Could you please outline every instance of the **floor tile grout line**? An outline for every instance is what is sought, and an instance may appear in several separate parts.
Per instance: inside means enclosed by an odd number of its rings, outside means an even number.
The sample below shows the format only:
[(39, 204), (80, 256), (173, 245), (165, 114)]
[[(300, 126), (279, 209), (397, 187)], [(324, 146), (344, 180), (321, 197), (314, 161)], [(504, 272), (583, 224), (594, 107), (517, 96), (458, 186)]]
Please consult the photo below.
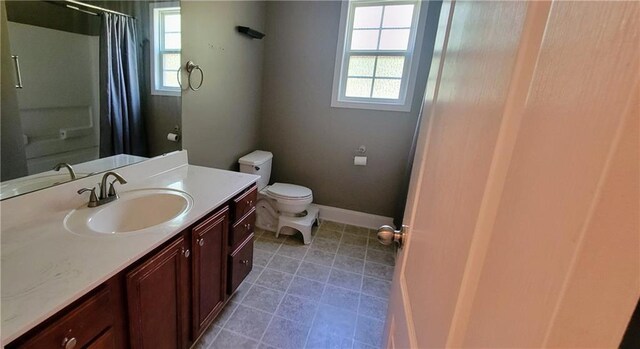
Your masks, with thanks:
[[(276, 252), (263, 249), (256, 247), (256, 249), (272, 254), (268, 260), (267, 265), (257, 265), (262, 267), (266, 267), (275, 255), (292, 259), (303, 262), (321, 266), (334, 268), (332, 261), (332, 266), (321, 264), (311, 261), (305, 259), (301, 259), (285, 255), (279, 254)], [(327, 252), (322, 250), (314, 249), (312, 250), (317, 251), (329, 254), (335, 254), (364, 262), (363, 265), (363, 271), (367, 263), (393, 268), (395, 266), (384, 263), (358, 258), (351, 257), (347, 255), (340, 254), (336, 252)], [(390, 280), (383, 278), (370, 274), (362, 274), (379, 279), (383, 280), (390, 281)], [(365, 250), (365, 257), (369, 249), (367, 247)], [(348, 270), (340, 268), (336, 268), (338, 269), (353, 272), (353, 271)], [(307, 253), (310, 248), (305, 252), (305, 257)], [(356, 246), (358, 245), (353, 245), (345, 244), (351, 246)], [(269, 268), (275, 270), (279, 269)], [(280, 246), (276, 249), (279, 250)], [(338, 248), (341, 246), (339, 244)]]
[[(220, 332), (216, 335), (216, 339), (224, 329), (224, 331), (226, 331), (231, 332), (231, 333), (242, 337), (258, 343), (258, 344), (262, 343), (260, 341), (246, 335), (242, 333), (229, 329), (225, 328), (221, 328)], [(256, 310), (260, 310), (258, 309), (252, 308), (252, 309)], [(212, 341), (211, 346), (213, 343)]]
[[(276, 312), (272, 313), (263, 309), (257, 308), (253, 306), (245, 304), (239, 303), (236, 305), (240, 306), (261, 312), (270, 314), (271, 316), (280, 318), (288, 321), (295, 322), (295, 320), (287, 318), (283, 316), (277, 314), (277, 309), (276, 307)], [(224, 329), (231, 332), (238, 333), (240, 333), (226, 328), (221, 327), (221, 329)], [(295, 295), (287, 294), (283, 296), (289, 295), (295, 297), (302, 298)], [(255, 341), (257, 341), (257, 339), (249, 337), (245, 335), (244, 334), (245, 337), (253, 339)], [(366, 316), (369, 318), (375, 320), (376, 318), (370, 316)], [(303, 300), (309, 300), (304, 298), (303, 298)], [(319, 302), (318, 305), (322, 305)], [(278, 306), (279, 308), (280, 304), (280, 302)]]
[[(318, 306), (315, 313), (312, 321), (310, 330), (309, 331), (305, 340), (304, 347), (305, 348), (307, 347), (309, 339), (311, 335), (312, 330), (315, 326), (317, 317), (320, 310), (320, 306)], [(329, 275), (323, 285), (323, 289), (321, 294), (320, 297), (319, 303), (320, 303), (325, 292), (328, 284), (328, 282), (331, 276), (331, 270), (329, 274)], [(335, 254), (334, 254), (330, 269), (332, 269), (337, 255), (337, 250)]]
[[(271, 255), (264, 266), (257, 265), (263, 268), (255, 279), (257, 281), (264, 272), (265, 268), (293, 276), (287, 287), (275, 311), (271, 316), (267, 328), (269, 327), (275, 317), (294, 322), (295, 321), (276, 314), (282, 303), (287, 295), (295, 277), (299, 277), (303, 279), (318, 282), (316, 280), (299, 275), (298, 272), (303, 262), (330, 269), (329, 275), (323, 283), (323, 287), (322, 294), (324, 295), (329, 285), (345, 290), (353, 292), (358, 292), (358, 306), (355, 312), (350, 312), (356, 314), (356, 327), (359, 316), (380, 322), (384, 321), (375, 317), (360, 314), (360, 307), (363, 295), (377, 299), (388, 304), (388, 299), (362, 292), (365, 276), (382, 281), (389, 282), (389, 279), (380, 278), (373, 275), (366, 275), (364, 271), (367, 263), (371, 263), (388, 266), (385, 264), (367, 260), (367, 254), (372, 239), (367, 236), (367, 243), (365, 246), (365, 254), (364, 258), (354, 258), (348, 255), (338, 254), (337, 251), (333, 253), (333, 258), (330, 266), (312, 262), (304, 259), (312, 248), (307, 248), (301, 259), (285, 255), (277, 254), (280, 250), (287, 238), (279, 242), (277, 248), (270, 250), (254, 247), (257, 249), (271, 254)], [(360, 291), (334, 285), (328, 282), (333, 268), (337, 270), (360, 275), (361, 279), (360, 287)], [(293, 259), (299, 262), (295, 272), (293, 273), (268, 267), (276, 255)], [(335, 262), (339, 255), (359, 260), (364, 263), (360, 272), (355, 272), (335, 267)], [(362, 245), (345, 243), (342, 240), (345, 234), (361, 236), (363, 234), (349, 233), (345, 231), (347, 225), (342, 225), (342, 232), (331, 229), (328, 230), (339, 232), (341, 236), (338, 242), (338, 250), (341, 245), (360, 246)], [(258, 284), (249, 282), (250, 285), (249, 290), (241, 299), (237, 301), (237, 308), (239, 305), (269, 314), (269, 312), (242, 303), (251, 289)], [(314, 327), (319, 310), (321, 305), (328, 305), (319, 301), (305, 341), (305, 346), (307, 345), (311, 332)], [(209, 346), (210, 347), (220, 334), (224, 330), (237, 334), (237, 332), (227, 329), (224, 327), (237, 310), (236, 308), (226, 321), (220, 326), (220, 330), (213, 339)], [(357, 327), (352, 334), (351, 338), (352, 346), (355, 342), (367, 344), (363, 342), (355, 339)], [(265, 344), (263, 340), (266, 333), (266, 328), (258, 343)], [(258, 286), (278, 292), (283, 292), (263, 285)], [(315, 236), (311, 239), (319, 238), (325, 240), (335, 241), (336, 240)], [(245, 338), (255, 341), (255, 339), (242, 334), (238, 334)], [(308, 298), (295, 295), (291, 295), (307, 301)], [(263, 240), (277, 241), (279, 240), (268, 237)], [(387, 251), (372, 249), (378, 252), (387, 253)], [(321, 229), (321, 225), (315, 232), (316, 234)], [(314, 249), (322, 252), (329, 253), (322, 250)], [(264, 236), (265, 231), (260, 237)]]
[(353, 347), (355, 343), (354, 343), (357, 339), (358, 330), (358, 326), (360, 323), (360, 305), (361, 303), (364, 286), (364, 268), (366, 264), (368, 252), (369, 250), (369, 240), (367, 237), (367, 244), (365, 248), (365, 252), (363, 268), (363, 278), (362, 276), (361, 286), (357, 311), (356, 322), (353, 339), (352, 346)]
[[(267, 345), (269, 344), (264, 343), (263, 340), (275, 316), (275, 312), (277, 312), (284, 299), (288, 293), (289, 290), (295, 278), (295, 273), (294, 273), (286, 289), (282, 298), (278, 304), (274, 313), (268, 323), (267, 326), (258, 343)], [(296, 269), (296, 274), (300, 267), (301, 263), (300, 263)], [(308, 248), (305, 252), (305, 257), (309, 250)], [(282, 242), (281, 245), (278, 247), (278, 251), (279, 250), (282, 245)], [(272, 257), (276, 255), (277, 251), (276, 251)], [(311, 329), (310, 327), (309, 331), (309, 333)], [(267, 265), (269, 264), (268, 262)], [(266, 266), (265, 269), (267, 268)], [(306, 340), (305, 343), (306, 345)]]
[[(296, 270), (296, 274), (291, 274), (291, 273), (284, 271), (272, 268), (265, 266), (262, 268), (273, 270), (302, 278), (307, 280), (318, 281), (297, 274), (297, 272), (302, 262), (310, 263), (316, 265), (328, 268), (333, 269), (335, 264), (335, 260), (338, 256), (336, 253), (332, 262), (332, 266), (323, 265), (305, 260), (305, 259), (299, 260), (301, 259), (292, 258), (301, 262)], [(360, 290), (355, 290), (331, 284), (326, 279), (325, 283), (346, 290), (358, 292), (362, 293), (362, 290), (364, 282), (364, 277), (366, 277), (386, 282), (390, 282), (390, 280), (377, 277), (373, 275), (364, 274), (364, 265), (363, 267), (363, 271), (361, 274), (362, 278), (361, 283)], [(381, 299), (385, 298), (381, 297), (367, 293), (363, 294)], [(335, 268), (342, 271), (349, 272), (355, 274), (359, 274), (339, 268)], [(272, 256), (267, 263), (268, 265), (273, 257)], [(382, 265), (385, 264), (374, 262), (370, 262)], [(269, 288), (268, 286), (260, 285), (264, 287)], [(305, 257), (309, 250), (309, 249), (305, 253)], [(365, 266), (367, 261), (365, 259)], [(276, 251), (274, 257), (277, 253)], [(366, 250), (365, 255), (366, 257)]]
[[(351, 289), (336, 285), (331, 284), (327, 281), (322, 282), (306, 277), (297, 274), (293, 274), (285, 272), (270, 268), (267, 268), (274, 271), (285, 273), (294, 277), (292, 278), (298, 277), (310, 281), (318, 282), (323, 284), (324, 288), (325, 284), (334, 287), (339, 288), (343, 290), (361, 293), (363, 292)], [(274, 291), (283, 292), (282, 290), (276, 289), (265, 285), (248, 282), (247, 283), (271, 290)], [(384, 301), (385, 298), (374, 295), (367, 293), (363, 293), (368, 296), (376, 298)], [(294, 296), (305, 299), (310, 299), (303, 296), (291, 294)], [(239, 304), (241, 301), (231, 301)], [(287, 289), (287, 291), (283, 291), (287, 294), (289, 294)], [(381, 279), (377, 280), (384, 281), (388, 281)], [(322, 304), (328, 304), (324, 303), (318, 302)]]

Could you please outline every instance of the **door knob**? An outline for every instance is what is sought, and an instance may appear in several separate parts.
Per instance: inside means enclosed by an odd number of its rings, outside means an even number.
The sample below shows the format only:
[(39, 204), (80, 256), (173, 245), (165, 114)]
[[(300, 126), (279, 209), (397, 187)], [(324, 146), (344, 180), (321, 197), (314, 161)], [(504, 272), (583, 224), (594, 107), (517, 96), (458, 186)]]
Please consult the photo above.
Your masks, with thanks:
[(382, 225), (378, 230), (377, 236), (380, 243), (384, 245), (390, 245), (395, 242), (397, 243), (399, 248), (402, 248), (403, 242), (403, 237), (408, 227), (404, 224), (400, 230), (396, 230), (392, 227), (387, 225)]

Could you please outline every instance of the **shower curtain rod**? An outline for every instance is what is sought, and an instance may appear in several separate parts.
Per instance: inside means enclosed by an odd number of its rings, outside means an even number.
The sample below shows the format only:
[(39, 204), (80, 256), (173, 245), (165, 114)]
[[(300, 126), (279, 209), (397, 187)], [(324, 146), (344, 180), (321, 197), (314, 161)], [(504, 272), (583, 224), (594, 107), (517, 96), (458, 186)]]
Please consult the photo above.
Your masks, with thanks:
[(78, 1), (74, 0), (65, 0), (63, 1), (48, 1), (58, 5), (67, 7), (67, 8), (71, 9), (95, 16), (99, 16), (99, 14), (79, 7), (80, 6), (86, 7), (86, 8), (103, 12), (110, 13), (127, 17), (136, 19), (134, 17), (127, 14), (107, 9), (97, 6)]

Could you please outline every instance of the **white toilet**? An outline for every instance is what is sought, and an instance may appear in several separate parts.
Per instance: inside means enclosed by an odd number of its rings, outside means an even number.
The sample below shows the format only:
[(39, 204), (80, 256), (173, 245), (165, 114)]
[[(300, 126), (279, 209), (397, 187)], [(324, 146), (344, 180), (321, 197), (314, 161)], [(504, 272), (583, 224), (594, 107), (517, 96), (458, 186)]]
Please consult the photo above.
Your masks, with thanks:
[(271, 152), (257, 150), (244, 156), (239, 159), (240, 171), (261, 176), (257, 183), (259, 192), (256, 213), (256, 226), (262, 229), (275, 232), (277, 238), (280, 234), (287, 235), (292, 235), (299, 231), (302, 235), (305, 244), (309, 244), (311, 240), (311, 228), (318, 218), (319, 209), (312, 204), (313, 198), (312, 191), (304, 186), (282, 183), (276, 183), (269, 185), (273, 156)]

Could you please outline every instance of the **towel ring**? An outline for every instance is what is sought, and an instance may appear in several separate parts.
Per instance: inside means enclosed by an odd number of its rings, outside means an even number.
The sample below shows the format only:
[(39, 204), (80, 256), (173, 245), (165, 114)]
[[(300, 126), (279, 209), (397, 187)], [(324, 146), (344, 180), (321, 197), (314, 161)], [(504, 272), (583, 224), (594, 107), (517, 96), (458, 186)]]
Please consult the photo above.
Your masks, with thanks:
[(180, 66), (177, 71), (177, 82), (182, 92), (183, 88), (181, 81), (181, 74), (182, 66)]
[[(200, 89), (203, 83), (204, 79), (204, 74), (202, 69), (192, 61), (188, 61), (186, 64), (186, 69), (188, 73), (188, 86), (191, 90), (196, 91)], [(192, 74), (195, 69), (199, 71), (201, 76), (201, 80), (197, 87), (193, 87), (192, 80)]]

